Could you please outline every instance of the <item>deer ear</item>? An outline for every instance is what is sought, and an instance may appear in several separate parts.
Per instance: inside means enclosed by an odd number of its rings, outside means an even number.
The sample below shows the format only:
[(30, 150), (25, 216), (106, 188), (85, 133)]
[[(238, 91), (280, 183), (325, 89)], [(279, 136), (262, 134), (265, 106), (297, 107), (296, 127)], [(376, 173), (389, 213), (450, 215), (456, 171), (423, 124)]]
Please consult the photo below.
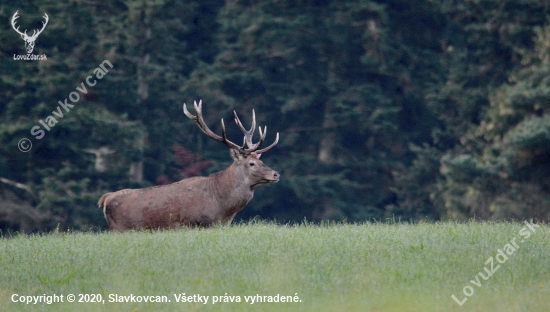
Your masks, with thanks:
[(258, 160), (260, 158), (262, 154), (253, 153), (251, 153), (255, 155)]
[(243, 157), (243, 155), (238, 151), (232, 148), (230, 150), (230, 155), (233, 160), (237, 162), (238, 162), (242, 161)]

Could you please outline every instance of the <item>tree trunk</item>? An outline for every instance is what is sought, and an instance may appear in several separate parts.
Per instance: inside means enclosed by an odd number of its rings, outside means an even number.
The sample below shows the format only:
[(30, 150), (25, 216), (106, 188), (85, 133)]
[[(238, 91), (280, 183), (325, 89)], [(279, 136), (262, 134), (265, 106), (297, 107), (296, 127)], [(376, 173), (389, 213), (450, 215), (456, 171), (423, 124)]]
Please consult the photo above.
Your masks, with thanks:
[(324, 115), (324, 119), (322, 125), (324, 131), (321, 133), (322, 137), (319, 145), (318, 160), (323, 163), (331, 163), (335, 161), (333, 153), (337, 136), (335, 132), (336, 123), (331, 117), (331, 109), (329, 101), (330, 95), (335, 91), (333, 86), (337, 79), (336, 74), (336, 66), (333, 55), (330, 62), (329, 62), (327, 78), (327, 87), (329, 94), (325, 103)]

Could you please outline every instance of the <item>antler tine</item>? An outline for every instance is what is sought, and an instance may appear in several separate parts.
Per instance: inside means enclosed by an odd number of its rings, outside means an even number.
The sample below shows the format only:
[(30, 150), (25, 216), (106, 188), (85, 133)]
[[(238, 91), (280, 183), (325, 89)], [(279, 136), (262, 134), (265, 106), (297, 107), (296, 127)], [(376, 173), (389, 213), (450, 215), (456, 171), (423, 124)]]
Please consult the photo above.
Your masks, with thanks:
[[(279, 139), (279, 133), (277, 133), (276, 138), (276, 140), (269, 146), (263, 149), (254, 152), (257, 154), (261, 154), (266, 152), (270, 150), (278, 143)], [(264, 134), (265, 136), (265, 131)]]
[(249, 150), (253, 148), (252, 139), (255, 129), (256, 123), (254, 109), (253, 111), (253, 116), (251, 129), (247, 131), (242, 124), (236, 112), (237, 111), (234, 111), (235, 119), (235, 121), (238, 126), (245, 136), (245, 141), (249, 148)]
[[(41, 22), (43, 23), (43, 25), (42, 29), (37, 32), (35, 36), (35, 34), (34, 32), (32, 37), (38, 36), (45, 28), (49, 20), (49, 18), (47, 14), (45, 13), (44, 19), (45, 17), (45, 22)], [(35, 31), (36, 33), (36, 30)]]
[(183, 108), (184, 114), (189, 118), (193, 120), (195, 120), (196, 116), (194, 116), (187, 110), (186, 105), (184, 102)]
[(248, 149), (245, 150), (249, 153), (251, 153), (257, 151), (262, 145), (265, 139), (266, 135), (266, 125), (264, 128), (263, 134), (261, 127), (259, 127), (260, 137), (260, 138), (259, 142), (254, 144), (252, 143), (252, 139), (256, 124), (255, 117), (255, 112), (253, 109), (253, 117), (252, 126), (250, 130), (246, 131), (246, 130), (240, 121), (236, 113), (237, 112), (234, 112), (235, 116), (235, 121), (245, 136), (243, 144), (243, 149), (246, 143), (247, 146), (248, 144)]
[[(212, 132), (206, 125), (203, 118), (202, 109), (202, 100), (200, 100), (198, 106), (196, 101), (194, 101), (194, 108), (196, 115), (196, 121), (203, 132), (204, 132), (209, 136), (215, 139), (216, 140), (220, 141), (221, 137), (220, 137)], [(223, 123), (222, 121), (222, 125), (223, 127)]]
[[(221, 121), (222, 127), (222, 136), (223, 142), (230, 142), (227, 139), (226, 134), (225, 125), (222, 117)], [(235, 145), (236, 147), (236, 144)]]
[(259, 128), (260, 139), (259, 142), (254, 145), (254, 151), (258, 150), (262, 145), (264, 141), (266, 136), (266, 132), (267, 126), (264, 126), (264, 130), (262, 134), (262, 131), (261, 126), (257, 127)]
[(205, 134), (211, 138), (215, 140), (223, 143), (231, 148), (236, 149), (242, 152), (245, 152), (243, 148), (228, 140), (227, 141), (225, 127), (223, 120), (221, 120), (222, 126), (222, 137), (217, 135), (207, 127), (204, 121), (202, 113), (202, 100), (200, 100), (198, 106), (195, 100), (194, 107), (196, 116), (192, 115), (187, 109), (185, 103), (183, 107), (184, 113), (188, 118), (194, 121)]
[(26, 29), (24, 34), (19, 30), (20, 25), (19, 27), (18, 25), (16, 29), (16, 19), (18, 19), (19, 18), (18, 13), (18, 11), (16, 11), (12, 18), (12, 26), (15, 31), (21, 35), (26, 35)]
[(267, 129), (266, 131), (267, 127), (268, 126), (264, 126), (264, 130), (262, 134), (262, 130), (260, 126), (259, 128), (260, 136), (260, 141), (261, 141), (265, 140)]

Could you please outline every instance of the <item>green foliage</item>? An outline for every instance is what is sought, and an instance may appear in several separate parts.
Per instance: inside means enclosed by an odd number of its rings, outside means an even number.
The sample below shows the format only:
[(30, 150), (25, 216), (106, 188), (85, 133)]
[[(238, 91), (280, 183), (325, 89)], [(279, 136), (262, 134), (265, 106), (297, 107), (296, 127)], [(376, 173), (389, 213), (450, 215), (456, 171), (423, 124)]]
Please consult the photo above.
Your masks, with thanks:
[(511, 75), (510, 82), (496, 89), (490, 98), (491, 104), (483, 121), (463, 139), (467, 148), (470, 147), (471, 153), (453, 156), (447, 155), (441, 161), (446, 170), (442, 173), (447, 176), (446, 193), (443, 197), (446, 202), (456, 202), (456, 198), (465, 192), (474, 198), (474, 203), (464, 205), (458, 204), (454, 210), (465, 210), (465, 206), (469, 206), (470, 212), (465, 215), (478, 214), (485, 218), (522, 218), (528, 216), (546, 219), (550, 216), (548, 206), (550, 186), (548, 178), (550, 153), (550, 118), (547, 112), (548, 108), (550, 90), (548, 82), (548, 74), (550, 70), (548, 39), (550, 35), (550, 25), (543, 28), (535, 28), (536, 37), (534, 51), (524, 52), (522, 63), (523, 67)]
[[(172, 104), (181, 102), (181, 95), (176, 94), (183, 76), (189, 73), (195, 60), (208, 60), (213, 50), (200, 54), (208, 42), (198, 46), (190, 44), (201, 37), (210, 38), (209, 30), (215, 29), (215, 21), (209, 18), (197, 24), (192, 20), (217, 5), (210, 3), (177, 4), (161, 1), (151, 3), (133, 1), (123, 4), (115, 0), (96, 5), (78, 5), (74, 3), (50, 4), (20, 9), (21, 23), (40, 18), (46, 11), (50, 18), (48, 26), (38, 39), (35, 53), (47, 54), (49, 60), (39, 62), (7, 61), (1, 63), (5, 68), (0, 75), (2, 104), (0, 118), (4, 121), (0, 127), (0, 137), (3, 143), (0, 162), (3, 176), (32, 185), (31, 200), (38, 210), (50, 213), (65, 227), (82, 228), (105, 226), (101, 211), (95, 207), (98, 199), (105, 192), (128, 187), (145, 187), (164, 173), (163, 168), (173, 157), (170, 147), (180, 139), (169, 134), (181, 132), (181, 128), (169, 122), (174, 116), (179, 124), (182, 116), (172, 113), (182, 111)], [(58, 101), (63, 102), (82, 82), (88, 89), (78, 102), (61, 118), (42, 138), (29, 136), (29, 131), (57, 109)], [(86, 86), (86, 79), (106, 59), (115, 66), (94, 86)], [(8, 24), (2, 32), (13, 34), (7, 55), (21, 54), (22, 42)], [(98, 156), (92, 153), (106, 146), (112, 155), (105, 161), (107, 168), (101, 171), (97, 169)], [(135, 179), (131, 177), (132, 166), (144, 162), (148, 165), (144, 173), (147, 180)], [(26, 155), (18, 151), (17, 143), (21, 137), (31, 138), (33, 149)], [(10, 20), (16, 9), (2, 8), (3, 19)]]

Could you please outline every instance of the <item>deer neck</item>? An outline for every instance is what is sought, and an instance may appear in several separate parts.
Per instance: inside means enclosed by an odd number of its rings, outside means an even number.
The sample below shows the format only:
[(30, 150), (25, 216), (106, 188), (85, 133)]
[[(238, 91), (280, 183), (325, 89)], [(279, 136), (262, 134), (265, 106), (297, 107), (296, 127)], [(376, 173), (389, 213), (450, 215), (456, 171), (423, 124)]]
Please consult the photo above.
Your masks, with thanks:
[(213, 180), (214, 192), (220, 203), (221, 208), (226, 215), (231, 215), (236, 213), (246, 206), (246, 204), (253, 198), (254, 191), (250, 189), (250, 185), (249, 178), (244, 173), (239, 171), (236, 164), (234, 162), (230, 167), (214, 175)]

